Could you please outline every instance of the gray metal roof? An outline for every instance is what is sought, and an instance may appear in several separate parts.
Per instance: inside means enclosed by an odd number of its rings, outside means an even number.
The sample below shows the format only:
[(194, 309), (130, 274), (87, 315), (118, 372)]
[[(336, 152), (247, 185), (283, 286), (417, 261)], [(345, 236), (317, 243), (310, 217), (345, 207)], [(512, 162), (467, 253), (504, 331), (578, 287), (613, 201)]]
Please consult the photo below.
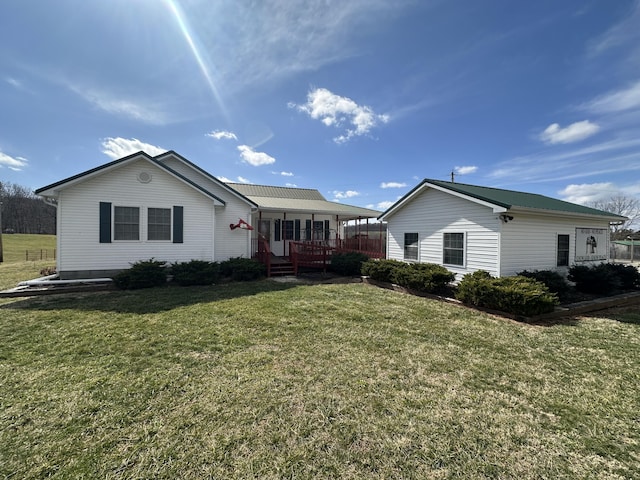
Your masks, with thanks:
[(337, 215), (343, 219), (372, 218), (379, 216), (381, 212), (366, 208), (348, 205), (336, 202), (327, 201), (318, 190), (297, 188), (258, 185), (229, 183), (228, 185), (257, 204), (261, 210), (279, 212), (283, 211), (290, 212), (310, 213)]

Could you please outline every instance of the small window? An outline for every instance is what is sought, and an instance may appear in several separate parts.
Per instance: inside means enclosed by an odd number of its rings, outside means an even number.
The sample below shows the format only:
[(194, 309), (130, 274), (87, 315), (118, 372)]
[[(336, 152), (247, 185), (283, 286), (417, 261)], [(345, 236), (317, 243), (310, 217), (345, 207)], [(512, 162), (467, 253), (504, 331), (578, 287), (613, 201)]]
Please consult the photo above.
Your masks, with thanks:
[(163, 208), (148, 208), (148, 232), (147, 234), (148, 240), (164, 240), (171, 241), (171, 209)]
[(283, 239), (286, 240), (293, 240), (294, 238), (294, 221), (292, 220), (284, 220), (283, 223)]
[(570, 236), (567, 234), (557, 234), (557, 266), (569, 266), (569, 250)]
[(464, 233), (444, 233), (443, 264), (464, 266)]
[(404, 259), (409, 260), (418, 261), (418, 233), (404, 233)]
[(128, 207), (114, 206), (114, 240), (140, 240), (139, 232), (140, 230), (139, 213), (139, 207)]

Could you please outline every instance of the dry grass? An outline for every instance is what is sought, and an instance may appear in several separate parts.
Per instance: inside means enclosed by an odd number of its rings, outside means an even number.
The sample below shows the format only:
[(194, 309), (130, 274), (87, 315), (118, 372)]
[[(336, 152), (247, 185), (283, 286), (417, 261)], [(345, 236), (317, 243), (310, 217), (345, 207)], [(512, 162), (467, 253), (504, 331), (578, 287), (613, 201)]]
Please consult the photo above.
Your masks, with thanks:
[(615, 318), (587, 318), (551, 327), (522, 325), (454, 306), (359, 284), (302, 286), (264, 281), (204, 288), (175, 288), (3, 301), (0, 307), (0, 475), (15, 478), (409, 478), (633, 478), (640, 469), (640, 397), (640, 312), (619, 312)]

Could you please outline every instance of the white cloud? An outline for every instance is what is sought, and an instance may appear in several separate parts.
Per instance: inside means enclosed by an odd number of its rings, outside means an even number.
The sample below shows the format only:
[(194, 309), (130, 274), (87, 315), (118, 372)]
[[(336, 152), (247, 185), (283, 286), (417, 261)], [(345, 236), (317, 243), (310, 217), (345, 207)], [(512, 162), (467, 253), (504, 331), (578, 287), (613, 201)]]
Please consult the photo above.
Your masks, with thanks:
[(640, 79), (626, 88), (612, 91), (598, 97), (584, 105), (583, 108), (598, 113), (615, 113), (630, 110), (640, 109)]
[(475, 173), (478, 169), (478, 167), (476, 166), (456, 166), (454, 170), (457, 174), (462, 175)]
[(288, 177), (291, 177), (295, 175), (291, 172), (281, 171), (282, 172), (273, 171), (272, 174), (277, 175)]
[(562, 190), (558, 192), (564, 200), (574, 203), (580, 204), (584, 204), (595, 201), (606, 200), (620, 191), (612, 182), (602, 182), (604, 183), (580, 184), (571, 184)]
[(275, 163), (276, 159), (263, 152), (256, 152), (250, 147), (246, 145), (241, 145), (237, 147), (240, 152), (241, 157), (244, 162), (249, 164), (253, 166), (258, 166), (271, 164)]
[(118, 137), (117, 138), (109, 137), (102, 141), (102, 152), (113, 159), (118, 159), (137, 152), (142, 151), (151, 156), (156, 156), (167, 151), (167, 149), (149, 144), (143, 142), (135, 138), (129, 139)]
[(153, 102), (144, 102), (139, 98), (133, 100), (114, 95), (108, 92), (93, 88), (88, 88), (70, 83), (66, 83), (68, 88), (81, 97), (98, 108), (110, 114), (127, 117), (143, 123), (155, 125), (163, 125), (171, 122), (172, 120), (161, 107)]
[(587, 120), (576, 122), (562, 129), (558, 123), (550, 124), (540, 135), (540, 139), (547, 144), (564, 144), (571, 143), (583, 140), (597, 133), (601, 129), (598, 125)]
[(286, 183), (285, 186), (288, 187), (293, 188), (297, 188), (297, 184), (290, 183)]
[(334, 197), (334, 199), (344, 199), (356, 197), (360, 195), (360, 193), (356, 191), (350, 190), (346, 191), (333, 191), (332, 193)]
[(610, 49), (627, 45), (636, 45), (637, 41), (640, 37), (640, 29), (637, 28), (640, 21), (640, 2), (636, 1), (632, 8), (633, 10), (624, 15), (619, 23), (617, 23), (590, 45), (589, 49), (589, 53), (593, 55), (598, 55)]
[(21, 157), (12, 157), (0, 151), (0, 167), (6, 167), (14, 171), (20, 171), (28, 165), (28, 159)]
[(407, 184), (406, 183), (394, 182), (384, 182), (379, 186), (383, 189), (394, 188), (403, 188), (407, 186)]
[(392, 206), (395, 202), (393, 201), (381, 201), (383, 202), (379, 202), (376, 206), (378, 210), (382, 210), (382, 211), (386, 210)]
[(320, 120), (324, 125), (339, 128), (345, 128), (345, 133), (334, 138), (335, 143), (344, 143), (356, 136), (366, 135), (375, 127), (382, 123), (387, 123), (390, 116), (377, 114), (369, 107), (359, 105), (350, 98), (339, 96), (324, 88), (318, 88), (308, 93), (306, 104), (300, 105), (290, 103), (289, 107), (295, 107), (300, 111), (306, 113), (313, 119)]
[(215, 130), (211, 132), (206, 134), (205, 135), (213, 138), (217, 140), (226, 139), (238, 140), (237, 136), (233, 132), (227, 131)]
[(228, 178), (224, 176), (217, 176), (216, 178), (222, 182), (225, 183), (240, 183), (251, 184), (253, 183), (249, 180), (241, 176), (238, 176), (236, 180), (233, 180)]

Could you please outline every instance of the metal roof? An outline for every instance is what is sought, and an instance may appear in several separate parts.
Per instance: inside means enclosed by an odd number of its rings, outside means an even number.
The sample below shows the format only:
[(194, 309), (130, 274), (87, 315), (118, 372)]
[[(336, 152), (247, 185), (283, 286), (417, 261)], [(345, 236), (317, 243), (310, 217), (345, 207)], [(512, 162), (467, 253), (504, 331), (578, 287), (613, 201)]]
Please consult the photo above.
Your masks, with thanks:
[(620, 221), (627, 220), (626, 217), (608, 212), (537, 194), (480, 186), (429, 179), (425, 179), (386, 211), (382, 216), (383, 217), (395, 210), (410, 197), (424, 188), (434, 187), (452, 192), (508, 210), (520, 209), (527, 210), (537, 210), (543, 213), (561, 213), (602, 217)]
[(380, 211), (328, 201), (322, 195), (318, 190), (297, 188), (258, 185), (229, 183), (229, 186), (256, 203), (262, 211), (280, 211), (337, 215), (345, 219), (368, 218), (374, 218), (380, 215)]

